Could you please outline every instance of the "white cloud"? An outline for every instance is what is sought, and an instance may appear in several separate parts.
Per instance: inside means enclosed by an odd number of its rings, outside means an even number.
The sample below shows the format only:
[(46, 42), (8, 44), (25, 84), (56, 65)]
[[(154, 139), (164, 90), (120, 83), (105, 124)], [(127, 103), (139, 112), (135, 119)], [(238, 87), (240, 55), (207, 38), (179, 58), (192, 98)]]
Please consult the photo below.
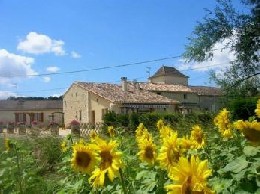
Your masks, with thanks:
[(71, 57), (74, 58), (81, 58), (81, 55), (74, 51), (71, 52)]
[(235, 54), (231, 49), (226, 46), (229, 41), (229, 39), (226, 39), (221, 42), (216, 43), (213, 48), (213, 58), (210, 60), (198, 63), (199, 62), (184, 63), (184, 60), (182, 59), (178, 61), (181, 63), (178, 67), (179, 70), (188, 70), (190, 69), (196, 71), (205, 71), (212, 70), (221, 71), (225, 69), (230, 66), (230, 62), (231, 62), (235, 60)]
[(0, 49), (0, 84), (8, 86), (7, 85), (13, 82), (15, 82), (23, 78), (31, 77), (29, 76), (32, 75), (37, 75), (37, 72), (31, 67), (34, 62), (34, 59), (32, 58), (14, 54), (13, 53), (9, 53), (8, 51), (4, 49)]
[(59, 97), (63, 95), (65, 93), (61, 93), (59, 94), (54, 94), (50, 96), (52, 97)]
[(61, 69), (58, 67), (54, 66), (50, 66), (49, 68), (48, 66), (46, 70), (51, 73), (55, 73), (59, 71)]
[(25, 39), (20, 41), (17, 47), (17, 49), (27, 53), (35, 54), (50, 53), (52, 52), (53, 53), (56, 55), (65, 55), (65, 52), (63, 48), (64, 44), (64, 42), (60, 40), (54, 40), (52, 39), (48, 36), (43, 34), (39, 34), (36, 32), (30, 32), (26, 37)]
[(0, 91), (0, 99), (7, 99), (7, 98), (12, 96), (13, 97), (17, 97), (17, 94), (13, 92), (9, 91)]
[(44, 76), (43, 79), (44, 82), (47, 83), (51, 81), (51, 78), (47, 76)]

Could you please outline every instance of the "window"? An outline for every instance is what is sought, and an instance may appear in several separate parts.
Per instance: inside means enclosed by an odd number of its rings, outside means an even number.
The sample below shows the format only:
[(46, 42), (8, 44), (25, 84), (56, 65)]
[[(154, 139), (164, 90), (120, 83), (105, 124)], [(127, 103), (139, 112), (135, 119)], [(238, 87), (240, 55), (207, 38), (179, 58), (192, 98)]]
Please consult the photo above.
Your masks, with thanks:
[(104, 108), (101, 110), (102, 112), (101, 118), (102, 117), (101, 119), (103, 120), (104, 116), (108, 111), (108, 108)]
[(16, 123), (23, 122), (25, 123), (26, 121), (26, 114), (24, 113), (15, 113), (15, 121)]
[(82, 118), (82, 110), (80, 110), (79, 113), (79, 119), (81, 122)]
[(187, 94), (184, 94), (183, 97), (185, 99), (187, 99)]
[(95, 111), (91, 111), (91, 123), (94, 124), (95, 124)]
[(34, 113), (34, 121), (36, 121), (43, 122), (44, 120), (44, 113)]

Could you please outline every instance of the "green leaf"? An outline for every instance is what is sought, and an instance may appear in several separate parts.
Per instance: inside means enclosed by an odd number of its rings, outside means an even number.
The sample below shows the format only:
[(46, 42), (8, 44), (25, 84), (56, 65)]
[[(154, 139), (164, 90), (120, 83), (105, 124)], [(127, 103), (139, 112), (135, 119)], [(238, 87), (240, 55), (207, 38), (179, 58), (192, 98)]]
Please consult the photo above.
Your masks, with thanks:
[(220, 173), (221, 173), (230, 172), (228, 171), (235, 173), (239, 173), (239, 172), (247, 167), (248, 167), (249, 162), (242, 156), (242, 157), (237, 158), (231, 162), (227, 164), (224, 168), (218, 171)]
[(233, 185), (233, 180), (231, 179), (214, 179), (216, 180), (212, 180), (212, 184), (215, 191), (218, 193), (222, 192), (227, 191), (228, 188)]
[(260, 152), (260, 149), (256, 147), (252, 146), (245, 146), (243, 152), (244, 152), (246, 156), (253, 156), (257, 155), (258, 152)]

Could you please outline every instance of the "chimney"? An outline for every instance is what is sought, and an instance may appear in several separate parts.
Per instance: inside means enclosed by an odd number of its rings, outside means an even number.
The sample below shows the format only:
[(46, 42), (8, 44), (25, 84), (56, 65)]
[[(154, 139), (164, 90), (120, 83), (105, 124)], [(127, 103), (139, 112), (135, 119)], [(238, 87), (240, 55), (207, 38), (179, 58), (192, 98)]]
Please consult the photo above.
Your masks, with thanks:
[(121, 77), (122, 91), (127, 91), (128, 90), (127, 87), (127, 77)]
[(134, 90), (136, 91), (140, 91), (140, 86), (136, 79), (134, 79), (133, 82)]

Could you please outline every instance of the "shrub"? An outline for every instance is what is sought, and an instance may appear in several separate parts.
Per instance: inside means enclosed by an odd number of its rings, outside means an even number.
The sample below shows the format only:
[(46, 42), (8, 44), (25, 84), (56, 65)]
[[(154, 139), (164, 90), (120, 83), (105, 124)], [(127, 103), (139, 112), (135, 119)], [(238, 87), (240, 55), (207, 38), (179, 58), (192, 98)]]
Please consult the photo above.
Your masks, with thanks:
[(233, 100), (232, 100), (229, 106), (229, 110), (231, 111), (233, 118), (234, 119), (239, 119), (246, 120), (250, 117), (254, 116), (255, 114), (254, 110), (256, 109), (257, 99), (258, 98), (241, 98)]
[(73, 126), (80, 126), (80, 122), (79, 122), (76, 120), (72, 120), (70, 124)]
[(114, 126), (118, 124), (117, 121), (117, 114), (115, 112), (111, 111), (109, 111), (109, 112), (105, 114), (103, 119), (105, 124), (108, 126)]

